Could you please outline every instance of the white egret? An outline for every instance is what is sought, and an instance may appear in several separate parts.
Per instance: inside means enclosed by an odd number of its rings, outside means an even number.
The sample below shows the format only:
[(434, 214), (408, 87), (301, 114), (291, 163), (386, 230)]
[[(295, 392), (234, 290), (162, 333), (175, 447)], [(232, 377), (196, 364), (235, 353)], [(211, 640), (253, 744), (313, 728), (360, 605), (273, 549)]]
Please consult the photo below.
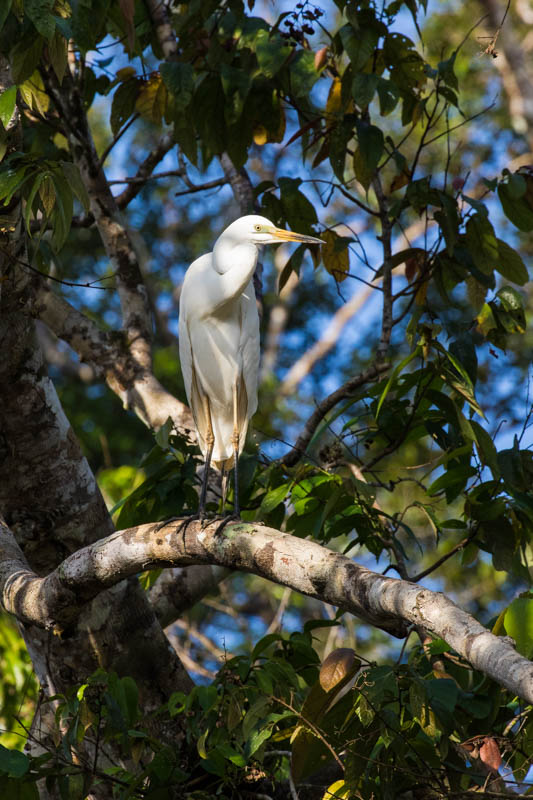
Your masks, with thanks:
[(290, 241), (305, 243), (322, 244), (320, 239), (276, 228), (268, 219), (257, 215), (248, 215), (238, 219), (225, 229), (214, 244), (213, 251), (196, 259), (186, 271), (180, 298), (179, 335), (179, 353), (186, 391), (198, 434), (198, 442), (205, 459), (205, 468), (199, 506), (200, 518), (204, 517), (208, 475), (210, 464), (224, 473), (234, 466), (234, 514), (239, 516), (238, 489), (238, 457), (243, 447), (250, 418), (256, 412), (259, 357), (259, 319), (252, 280), (260, 246)]

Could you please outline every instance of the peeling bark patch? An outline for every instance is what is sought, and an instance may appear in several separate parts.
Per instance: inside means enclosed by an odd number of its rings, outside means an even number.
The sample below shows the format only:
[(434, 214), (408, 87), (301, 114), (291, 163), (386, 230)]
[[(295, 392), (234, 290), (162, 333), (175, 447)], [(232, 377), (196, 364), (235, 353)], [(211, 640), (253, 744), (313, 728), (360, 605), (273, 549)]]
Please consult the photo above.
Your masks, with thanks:
[(318, 594), (323, 596), (325, 589), (327, 585), (327, 579), (321, 576), (314, 575), (310, 575), (310, 580), (314, 590)]
[(350, 586), (350, 593), (362, 607), (368, 607), (369, 603), (368, 592), (366, 585), (361, 579), (361, 573), (360, 568), (352, 564), (346, 564), (344, 567), (346, 578)]

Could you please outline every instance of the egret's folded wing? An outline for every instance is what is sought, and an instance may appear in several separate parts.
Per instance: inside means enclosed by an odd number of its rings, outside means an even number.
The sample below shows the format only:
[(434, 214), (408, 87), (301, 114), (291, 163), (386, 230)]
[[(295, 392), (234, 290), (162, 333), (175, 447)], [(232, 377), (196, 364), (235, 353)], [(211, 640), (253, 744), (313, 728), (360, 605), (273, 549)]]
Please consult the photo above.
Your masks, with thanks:
[(246, 420), (250, 419), (257, 409), (257, 391), (260, 355), (260, 345), (259, 318), (257, 310), (255, 293), (251, 281), (242, 295), (241, 342), (242, 372), (247, 395)]
[(183, 308), (180, 315), (179, 328), (179, 343), (180, 363), (187, 397), (195, 423), (198, 435), (200, 448), (205, 456), (206, 448), (205, 438), (208, 427), (205, 404), (202, 398), (202, 394), (197, 379), (194, 367), (192, 350), (188, 327), (185, 315)]
[(186, 393), (189, 404), (191, 404), (192, 370), (192, 355), (191, 344), (188, 329), (185, 318), (185, 312), (183, 307), (180, 308), (179, 329), (179, 346), (180, 364)]

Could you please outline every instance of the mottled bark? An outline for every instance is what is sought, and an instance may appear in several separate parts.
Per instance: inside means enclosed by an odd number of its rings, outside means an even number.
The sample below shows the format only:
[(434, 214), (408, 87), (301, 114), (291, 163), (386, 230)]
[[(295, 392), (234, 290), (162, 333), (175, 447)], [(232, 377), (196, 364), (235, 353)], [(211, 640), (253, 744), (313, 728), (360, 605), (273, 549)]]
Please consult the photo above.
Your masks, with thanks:
[[(46, 372), (32, 316), (39, 278), (21, 266), (20, 261), (27, 263), (19, 202), (16, 198), (6, 212), (11, 220), (2, 236), (0, 255), (0, 346), (4, 355), (0, 363), (0, 511), (10, 525), (18, 543), (11, 537), (4, 554), (11, 567), (10, 580), (16, 583), (30, 572), (34, 575), (49, 573), (67, 556), (85, 545), (110, 534), (113, 526), (93, 475), (61, 406), (53, 385)], [(35, 671), (46, 696), (67, 690), (70, 686), (81, 682), (98, 667), (131, 675), (138, 681), (144, 706), (148, 710), (154, 709), (176, 689), (187, 690), (192, 684), (157, 621), (147, 598), (134, 577), (121, 582), (85, 605), (66, 635), (34, 625), (27, 617), (21, 627)], [(38, 714), (32, 729), (39, 732), (39, 740), (45, 748), (54, 722)], [(0, 56), (0, 90), (10, 85), (9, 65)], [(12, 135), (13, 148), (17, 142), (18, 130), (15, 119)], [(39, 605), (46, 601), (38, 593), (33, 600)], [(10, 566), (4, 563), (4, 578)]]
[(126, 335), (129, 352), (141, 368), (151, 369), (151, 351), (152, 329), (151, 318), (147, 295), (134, 246), (126, 226), (123, 221), (99, 160), (89, 126), (84, 105), (76, 82), (68, 70), (60, 89), (54, 74), (51, 69), (45, 77), (45, 83), (63, 123), (74, 162), (78, 167), (89, 196), (91, 210), (116, 279), (121, 305), (123, 329)]
[[(118, 532), (69, 556), (55, 571), (44, 579), (28, 575), (23, 578), (11, 600), (12, 607), (17, 603), (16, 595), (50, 597), (49, 610), (56, 603), (58, 617), (73, 612), (68, 606), (69, 597), (89, 597), (143, 568), (208, 564), (250, 572), (331, 604), (351, 613), (372, 625), (399, 637), (405, 636), (409, 625), (419, 626), (447, 642), (474, 667), (529, 702), (533, 702), (533, 663), (516, 652), (510, 638), (495, 636), (443, 594), (431, 591), (408, 581), (395, 579), (375, 573), (349, 559), (318, 544), (261, 526), (243, 523), (229, 525), (218, 533), (219, 521), (203, 527), (194, 520), (187, 525), (177, 520), (165, 524), (148, 524)], [(40, 604), (28, 602), (26, 608), (36, 621), (42, 624)]]

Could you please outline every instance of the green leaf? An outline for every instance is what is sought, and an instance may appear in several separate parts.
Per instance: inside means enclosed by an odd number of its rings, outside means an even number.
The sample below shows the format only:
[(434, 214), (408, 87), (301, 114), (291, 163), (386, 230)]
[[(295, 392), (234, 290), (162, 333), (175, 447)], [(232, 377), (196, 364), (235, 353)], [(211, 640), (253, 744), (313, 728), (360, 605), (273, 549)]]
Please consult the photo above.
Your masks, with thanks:
[(21, 84), (31, 76), (37, 67), (40, 59), (44, 43), (43, 37), (33, 35), (31, 36), (26, 36), (16, 44), (11, 50), (10, 57), (12, 68), (12, 76), (16, 84)]
[(362, 24), (358, 31), (355, 29), (352, 24), (348, 23), (339, 30), (338, 34), (345, 51), (350, 59), (354, 73), (361, 69), (372, 55), (379, 39), (379, 32), (375, 26)]
[(4, 0), (0, 5), (0, 32), (2, 28), (11, 8), (12, 0)]
[(38, 173), (36, 176), (26, 201), (26, 206), (24, 212), (24, 217), (27, 231), (30, 235), (30, 222), (33, 212), (33, 202), (38, 191), (43, 181), (47, 177), (46, 173)]
[(259, 30), (255, 39), (255, 50), (260, 72), (268, 78), (273, 78), (279, 71), (293, 51), (291, 47), (287, 45), (284, 39), (277, 34), (271, 36), (267, 30)]
[(513, 447), (498, 452), (497, 456), (498, 460), (498, 465), (506, 485), (512, 490), (524, 491), (526, 492), (532, 487), (524, 471), (522, 457), (516, 437)]
[(236, 765), (242, 767), (246, 766), (246, 758), (240, 753), (228, 744), (227, 743), (223, 743), (218, 745), (215, 749), (224, 756), (224, 758), (230, 761)]
[(474, 420), (469, 420), (476, 436), (476, 443), (480, 459), (483, 465), (489, 467), (495, 480), (499, 480), (501, 474), (498, 462), (498, 454), (491, 435), (478, 423)]
[(252, 651), (251, 658), (252, 662), (256, 660), (259, 656), (265, 650), (274, 642), (278, 642), (282, 640), (281, 634), (276, 633), (272, 633), (265, 636), (257, 642), (255, 646)]
[(194, 88), (194, 69), (190, 64), (181, 62), (165, 62), (160, 65), (160, 72), (164, 82), (168, 90), (173, 96), (176, 110), (181, 113), (185, 110), (192, 100)]
[(49, 41), (54, 35), (56, 25), (55, 18), (52, 12), (54, 4), (54, 0), (24, 0), (24, 11), (33, 23), (37, 31)]
[(86, 214), (90, 211), (90, 201), (88, 193), (84, 183), (83, 182), (78, 167), (72, 162), (60, 161), (66, 180), (77, 198), (82, 205)]
[(7, 128), (13, 114), (15, 107), (17, 90), (16, 86), (12, 86), (4, 91), (0, 96), (0, 119), (4, 127)]
[(493, 227), (488, 218), (476, 212), (468, 221), (466, 227), (466, 241), (469, 253), (476, 267), (483, 273), (489, 276), (498, 265), (500, 256), (499, 250)]
[(67, 238), (69, 233), (73, 214), (73, 195), (69, 184), (63, 176), (55, 171), (52, 177), (56, 194), (56, 205), (52, 220), (53, 224), (52, 245), (56, 251), (60, 250)]
[(498, 261), (495, 265), (496, 270), (504, 277), (516, 284), (520, 285), (524, 285), (529, 279), (528, 271), (521, 257), (517, 251), (501, 239), (497, 239), (499, 255)]
[(520, 292), (512, 287), (508, 286), (502, 286), (496, 295), (501, 301), (502, 305), (506, 311), (513, 312), (523, 312), (524, 308), (523, 298)]
[(267, 514), (274, 510), (285, 498), (290, 488), (290, 482), (277, 487), (266, 494), (261, 503), (260, 510), (260, 514)]
[(201, 139), (203, 147), (207, 149), (209, 156), (223, 152), (226, 148), (225, 99), (219, 76), (212, 76), (207, 74), (196, 88), (192, 108), (192, 114), (196, 129)]
[(67, 42), (59, 30), (56, 30), (53, 37), (48, 44), (48, 50), (50, 61), (58, 80), (59, 84), (61, 84), (66, 71), (68, 61)]
[(133, 78), (120, 84), (115, 91), (113, 98), (110, 119), (110, 123), (113, 134), (116, 135), (122, 126), (130, 117), (134, 111), (136, 101), (139, 94), (141, 83), (137, 80)]
[(526, 232), (533, 230), (533, 211), (530, 207), (525, 196), (517, 197), (513, 192), (509, 185), (501, 182), (498, 186), (498, 195), (504, 212), (508, 219), (520, 230)]
[(306, 98), (311, 91), (319, 76), (314, 63), (314, 53), (310, 50), (301, 49), (297, 52), (295, 57), (291, 60), (290, 64), (286, 69), (288, 76), (288, 88), (291, 94), (297, 98), (301, 97)]
[(33, 173), (30, 169), (30, 165), (26, 164), (17, 169), (12, 164), (8, 164), (7, 159), (0, 171), (0, 197), (4, 202), (4, 206), (9, 203), (14, 193), (22, 187), (24, 183), (31, 179)]
[(137, 685), (132, 677), (126, 676), (120, 680), (121, 692), (121, 698), (123, 705), (124, 716), (129, 725), (133, 724), (137, 721), (138, 715), (138, 708), (139, 694)]
[(372, 100), (378, 84), (379, 78), (375, 73), (364, 73), (358, 72), (355, 76), (352, 83), (352, 96), (357, 105), (362, 109), (366, 108)]
[(461, 395), (468, 403), (474, 411), (484, 418), (486, 418), (474, 395), (474, 388), (470, 376), (458, 359), (450, 350), (446, 351), (444, 347), (435, 341), (434, 347), (445, 354), (459, 375), (457, 375), (447, 370), (444, 376), (446, 383)]
[(20, 778), (27, 773), (30, 765), (30, 759), (26, 755), (19, 751), (15, 750), (10, 750), (0, 744), (0, 771), (5, 773), (10, 776), (16, 778)]
[(253, 755), (258, 750), (260, 746), (272, 736), (273, 731), (271, 725), (258, 730), (254, 730), (246, 741), (246, 752), (249, 757)]
[(331, 166), (335, 175), (342, 184), (344, 181), (344, 175), (346, 159), (346, 149), (348, 144), (354, 135), (354, 128), (356, 119), (355, 115), (349, 114), (344, 116), (342, 120), (334, 125), (331, 131), (329, 139), (329, 158)]
[(445, 83), (453, 89), (458, 91), (459, 87), (457, 78), (454, 72), (454, 67), (457, 53), (455, 51), (450, 58), (438, 64), (438, 70), (439, 76), (443, 79)]
[(380, 116), (386, 116), (392, 112), (397, 105), (400, 95), (398, 88), (392, 81), (380, 77), (378, 81), (377, 86), (380, 108)]
[(518, 652), (527, 658), (533, 657), (533, 597), (529, 592), (527, 595), (516, 598), (510, 605), (505, 614), (504, 623), (506, 632), (515, 640)]
[(445, 489), (465, 486), (469, 478), (476, 474), (476, 470), (469, 466), (459, 466), (447, 471), (437, 479), (428, 487), (427, 492), (431, 497)]
[(367, 191), (371, 182), (384, 150), (384, 138), (382, 130), (376, 126), (361, 122), (357, 123), (357, 132), (358, 146), (354, 160), (354, 169), (357, 178)]
[(217, 687), (213, 684), (206, 686), (197, 686), (196, 690), (199, 701), (203, 711), (207, 712), (217, 704), (218, 700), (218, 694)]
[(381, 395), (376, 408), (375, 419), (377, 420), (382, 406), (391, 387), (400, 373), (414, 358), (420, 355), (422, 347), (418, 346), (409, 355), (399, 363), (390, 376)]

